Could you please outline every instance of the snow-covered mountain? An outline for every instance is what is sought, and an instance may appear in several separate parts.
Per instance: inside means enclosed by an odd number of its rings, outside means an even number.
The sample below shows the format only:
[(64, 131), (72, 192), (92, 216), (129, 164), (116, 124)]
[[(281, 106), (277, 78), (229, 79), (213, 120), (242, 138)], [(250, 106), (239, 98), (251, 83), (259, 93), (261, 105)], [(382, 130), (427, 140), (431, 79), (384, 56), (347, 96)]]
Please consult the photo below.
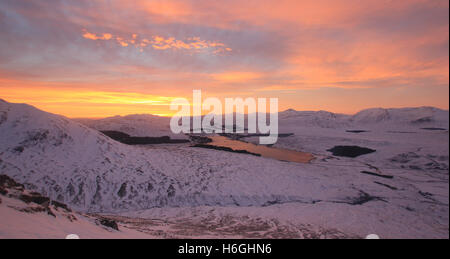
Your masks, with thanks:
[(412, 126), (427, 127), (425, 126), (442, 127), (448, 128), (448, 122), (449, 112), (432, 107), (419, 107), (415, 108), (393, 108), (389, 109), (377, 108), (363, 110), (354, 115), (350, 119), (350, 121), (361, 124), (368, 124), (387, 123), (402, 124)]
[[(302, 169), (297, 165), (245, 155), (227, 153), (187, 147), (140, 147), (130, 146), (114, 141), (95, 130), (61, 116), (47, 113), (25, 104), (12, 104), (1, 100), (0, 107), (2, 118), (0, 126), (0, 170), (33, 191), (37, 191), (55, 200), (66, 203), (79, 211), (112, 212), (147, 209), (157, 207), (218, 205), (261, 206), (275, 201), (280, 203), (302, 200), (310, 202), (308, 196), (302, 197), (301, 192), (309, 192), (321, 185), (318, 177), (313, 183), (299, 176), (292, 178), (292, 173)], [(350, 195), (359, 196), (358, 191), (350, 190), (342, 193), (340, 198), (345, 199)], [(272, 173), (280, 168), (286, 168), (276, 175)], [(335, 193), (331, 188), (328, 194), (334, 197)], [(319, 196), (326, 194), (323, 190)]]
[(158, 152), (148, 152), (141, 148), (135, 148), (115, 141), (95, 130), (61, 116), (47, 113), (25, 104), (16, 104), (8, 103), (2, 100), (0, 104), (0, 170), (32, 190), (37, 191), (58, 201), (66, 203), (81, 211), (115, 211), (127, 208), (148, 208), (154, 206), (161, 206), (168, 203), (168, 199), (175, 195), (177, 181), (166, 174), (172, 170), (164, 164), (170, 155), (165, 149)]
[(74, 119), (74, 120), (94, 129), (101, 131), (117, 131), (125, 133), (131, 136), (140, 137), (155, 137), (168, 136), (174, 139), (187, 139), (188, 137), (183, 134), (173, 134), (170, 128), (170, 117), (163, 117), (147, 114), (135, 114), (137, 115), (117, 116), (100, 119)]
[[(151, 219), (172, 217), (175, 223), (184, 216), (183, 226), (194, 222), (216, 222), (227, 225), (223, 220), (231, 217), (233, 221), (278, 222), (296, 226), (319, 226), (324, 229), (336, 229), (348, 236), (364, 236), (373, 232), (386, 237), (448, 237), (448, 131), (391, 132), (372, 130), (363, 134), (354, 134), (332, 127), (335, 121), (344, 127), (348, 123), (372, 127), (372, 113), (355, 117), (324, 112), (290, 112), (280, 123), (280, 128), (287, 121), (291, 129), (302, 128), (293, 135), (283, 138), (275, 145), (313, 153), (316, 159), (307, 164), (292, 163), (248, 155), (175, 145), (130, 146), (114, 141), (96, 130), (62, 116), (47, 113), (25, 104), (16, 104), (0, 101), (0, 174), (6, 174), (32, 191), (36, 191), (56, 201), (67, 204), (77, 211), (104, 212)], [(389, 118), (380, 116), (393, 125), (405, 124), (417, 129), (448, 124), (448, 119), (444, 119), (445, 111), (418, 108), (404, 113), (388, 110)], [(327, 150), (337, 145), (356, 145), (370, 148), (377, 151), (354, 159), (333, 157)], [(421, 118), (432, 116), (422, 124)], [(410, 122), (419, 119), (419, 124)], [(110, 128), (104, 130), (120, 130)]]
[(349, 121), (350, 116), (343, 114), (338, 114), (326, 111), (298, 111), (291, 109), (284, 111), (279, 113), (279, 120), (280, 124), (294, 124), (300, 127), (310, 127), (333, 128), (343, 127), (350, 124)]
[(409, 127), (415, 128), (428, 127), (444, 128), (448, 130), (449, 124), (449, 111), (447, 111), (432, 107), (418, 107), (416, 108), (389, 108), (391, 109), (379, 108), (365, 109), (353, 115), (338, 114), (325, 111), (297, 111), (290, 109), (279, 113), (280, 124), (294, 124), (300, 127), (340, 128), (343, 127), (352, 128), (372, 126)]

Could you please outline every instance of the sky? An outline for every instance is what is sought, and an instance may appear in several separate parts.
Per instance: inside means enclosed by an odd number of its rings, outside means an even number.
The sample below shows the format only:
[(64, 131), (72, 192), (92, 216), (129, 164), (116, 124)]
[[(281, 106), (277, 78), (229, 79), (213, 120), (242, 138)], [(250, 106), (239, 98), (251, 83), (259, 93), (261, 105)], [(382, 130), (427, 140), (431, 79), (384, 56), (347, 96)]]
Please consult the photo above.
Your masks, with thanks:
[(179, 97), (192, 99), (192, 90), (201, 89), (203, 97), (232, 98), (279, 98), (279, 109), (320, 110), (352, 114), (362, 109), (374, 107), (403, 107), (432, 106), (445, 109), (449, 108), (449, 0), (443, 0), (311, 0), (226, 0), (141, 0), (1, 0), (0, 8), (0, 98), (10, 102), (28, 103), (46, 111), (73, 117), (104, 117), (118, 115), (150, 113), (165, 116), (175, 113), (169, 109), (170, 101)]

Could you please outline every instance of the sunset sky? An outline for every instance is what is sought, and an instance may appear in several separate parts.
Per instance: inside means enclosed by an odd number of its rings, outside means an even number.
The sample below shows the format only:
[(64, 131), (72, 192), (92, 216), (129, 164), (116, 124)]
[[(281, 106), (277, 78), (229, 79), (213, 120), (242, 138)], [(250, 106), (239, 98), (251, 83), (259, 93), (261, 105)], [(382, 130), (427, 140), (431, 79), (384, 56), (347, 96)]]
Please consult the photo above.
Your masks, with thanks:
[(135, 1), (131, 0), (0, 0), (0, 98), (10, 102), (25, 102), (47, 111), (73, 117), (100, 117), (141, 113), (170, 115), (169, 104), (172, 99), (178, 97), (192, 98), (192, 89), (201, 89), (205, 97), (279, 97), (280, 110), (291, 108), (299, 110), (325, 110), (344, 113), (353, 113), (365, 108), (378, 107), (433, 106), (448, 109), (449, 103), (449, 0), (328, 0), (301, 1), (297, 0), (252, 0), (248, 1), (226, 0)]

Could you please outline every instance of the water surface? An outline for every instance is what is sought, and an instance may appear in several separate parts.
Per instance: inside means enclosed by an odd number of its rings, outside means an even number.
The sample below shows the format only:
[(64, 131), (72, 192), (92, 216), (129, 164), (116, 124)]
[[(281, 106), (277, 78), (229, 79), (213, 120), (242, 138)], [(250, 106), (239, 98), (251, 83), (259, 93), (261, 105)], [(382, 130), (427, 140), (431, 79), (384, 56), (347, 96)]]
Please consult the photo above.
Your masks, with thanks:
[(223, 136), (207, 136), (213, 141), (207, 144), (217, 146), (226, 147), (230, 148), (234, 150), (245, 150), (251, 153), (259, 154), (263, 157), (271, 158), (283, 161), (303, 163), (308, 163), (314, 158), (312, 154), (304, 152), (297, 151), (286, 149), (264, 146), (266, 145), (257, 145), (237, 140), (233, 140)]

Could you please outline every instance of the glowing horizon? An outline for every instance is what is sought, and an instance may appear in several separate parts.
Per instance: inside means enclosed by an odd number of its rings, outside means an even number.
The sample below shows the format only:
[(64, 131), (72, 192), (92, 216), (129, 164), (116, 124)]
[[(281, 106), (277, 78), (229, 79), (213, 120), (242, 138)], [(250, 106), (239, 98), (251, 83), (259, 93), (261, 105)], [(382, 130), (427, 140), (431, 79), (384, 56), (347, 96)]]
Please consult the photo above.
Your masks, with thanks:
[(103, 117), (132, 114), (152, 114), (169, 116), (175, 113), (169, 109), (170, 101), (179, 97), (191, 99), (193, 89), (201, 89), (206, 97), (224, 98), (229, 97), (279, 98), (280, 111), (291, 108), (297, 110), (327, 110), (333, 112), (351, 114), (366, 108), (379, 107), (389, 108), (431, 106), (449, 110), (449, 1), (443, 0), (377, 1), (373, 0), (313, 1), (243, 1), (231, 0), (226, 2), (197, 0), (163, 1), (158, 0), (144, 1), (96, 1), (80, 0), (42, 1), (4, 0), (0, 5), (0, 98), (10, 102), (28, 103), (46, 111), (72, 117)]

